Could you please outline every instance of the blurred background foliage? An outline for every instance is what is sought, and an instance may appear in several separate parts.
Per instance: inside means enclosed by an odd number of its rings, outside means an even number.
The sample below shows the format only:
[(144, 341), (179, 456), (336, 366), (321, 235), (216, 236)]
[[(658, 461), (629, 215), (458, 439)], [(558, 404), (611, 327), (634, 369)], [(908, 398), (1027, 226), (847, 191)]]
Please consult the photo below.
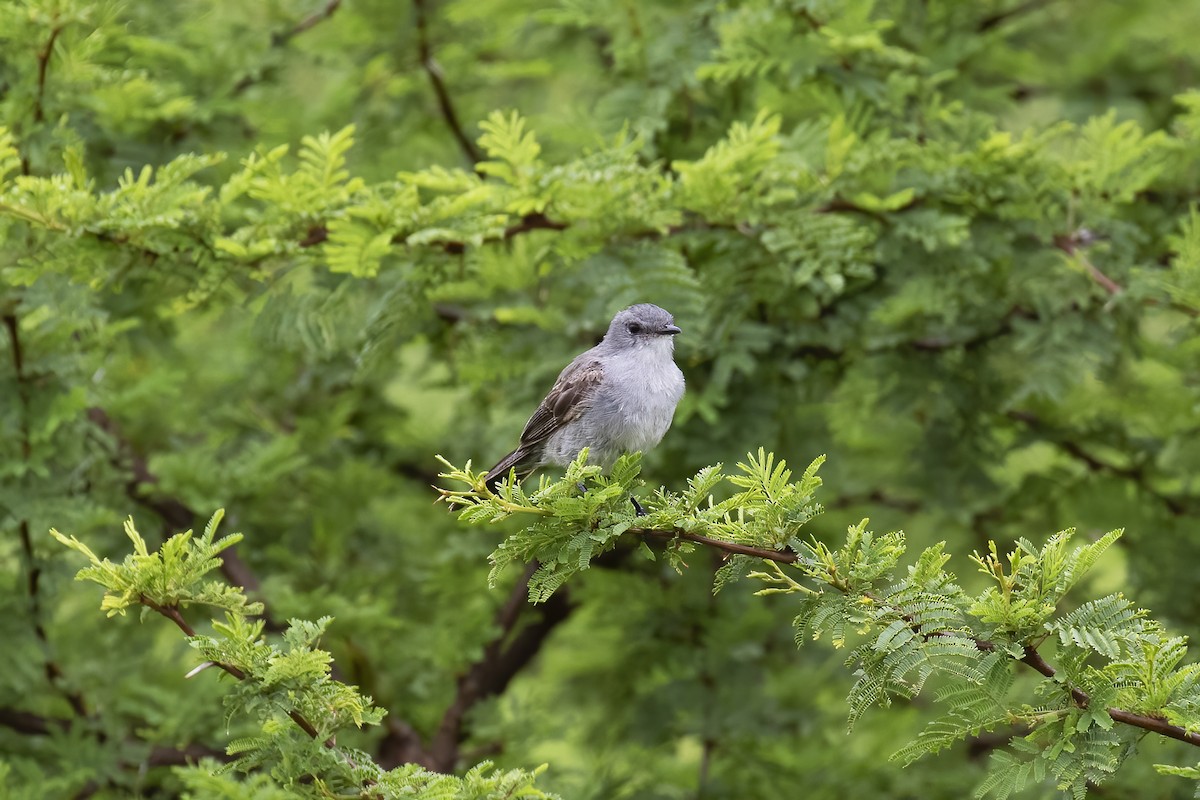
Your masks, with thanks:
[[(269, 619), (335, 617), (326, 638), (341, 674), (390, 711), (382, 733), (358, 743), (387, 763), (411, 760), (458, 771), (486, 756), (505, 766), (552, 765), (538, 783), (569, 798), (962, 797), (979, 784), (987, 739), (903, 770), (886, 760), (926, 718), (919, 704), (875, 712), (845, 736), (847, 676), (835, 651), (794, 648), (782, 605), (710, 589), (716, 558), (700, 552), (685, 575), (629, 558), (591, 568), (548, 603), (497, 622), (510, 588), (487, 589), (489, 535), (460, 527), (433, 499), (437, 454), (485, 466), (506, 452), (561, 366), (600, 336), (614, 311), (638, 300), (667, 306), (683, 328), (677, 355), (690, 387), (667, 439), (647, 459), (646, 477), (667, 484), (762, 445), (800, 465), (826, 452), (819, 536), (870, 516), (877, 530), (904, 527), (915, 549), (945, 538), (967, 583), (969, 551), (1066, 528), (1129, 531), (1097, 579), (1101, 592), (1120, 588), (1182, 633), (1200, 627), (1200, 489), (1200, 216), (1199, 4), (1057, 0), (750, 0), (746, 2), (454, 0), (159, 3), (3, 0), (0, 20), (0, 304), (6, 352), (0, 362), (0, 624), (9, 664), (0, 686), (0, 774), (13, 797), (230, 796), (162, 767), (221, 752), (239, 725), (223, 718), (216, 679), (182, 680), (187, 646), (161, 625), (99, 624), (96, 591), (70, 583), (76, 567), (45, 534), (54, 525), (113, 557), (125, 552), (119, 521), (132, 513), (145, 533), (198, 526), (219, 505), (246, 536), (225, 574), (267, 605)], [(1149, 765), (1184, 758), (1177, 744), (1149, 739), (1104, 795), (1145, 798), (1191, 793)], [(429, 745), (446, 724), (454, 747), (436, 754)]]

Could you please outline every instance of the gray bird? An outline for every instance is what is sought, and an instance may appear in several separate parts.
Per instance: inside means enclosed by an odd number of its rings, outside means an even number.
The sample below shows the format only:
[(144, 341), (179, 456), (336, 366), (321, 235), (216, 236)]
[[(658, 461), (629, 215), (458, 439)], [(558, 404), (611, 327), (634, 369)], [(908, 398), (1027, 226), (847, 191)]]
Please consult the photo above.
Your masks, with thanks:
[(569, 465), (586, 446), (589, 462), (608, 470), (622, 453), (648, 450), (657, 444), (669, 428), (676, 407), (685, 390), (684, 376), (673, 360), (674, 336), (681, 332), (670, 313), (653, 304), (637, 304), (615, 315), (602, 342), (575, 358), (559, 375), (555, 384), (524, 427), (518, 447), (487, 472), (486, 483), (493, 490), (512, 468), (520, 480), (543, 465)]

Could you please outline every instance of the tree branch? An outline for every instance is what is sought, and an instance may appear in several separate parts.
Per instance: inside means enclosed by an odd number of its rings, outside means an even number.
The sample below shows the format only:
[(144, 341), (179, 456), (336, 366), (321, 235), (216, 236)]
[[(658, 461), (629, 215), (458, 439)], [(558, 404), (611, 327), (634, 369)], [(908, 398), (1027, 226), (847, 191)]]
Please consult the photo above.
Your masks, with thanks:
[[(139, 602), (172, 621), (189, 638), (196, 636), (196, 632), (181, 614), (177, 607), (160, 605), (144, 594), (139, 597)], [(287, 714), (304, 732), (314, 739), (319, 739), (319, 733), (316, 729), (305, 717), (295, 710), (289, 710)], [(221, 669), (240, 681), (244, 680), (248, 677), (245, 672), (236, 666), (220, 662), (210, 662), (215, 666)], [(325, 747), (332, 748), (336, 746), (335, 740), (331, 737), (324, 742)]]
[[(790, 550), (773, 551), (715, 539), (683, 531), (643, 529), (630, 529), (629, 533), (660, 538), (677, 538), (715, 548), (731, 554), (746, 555), (783, 563), (794, 563), (798, 556)], [(1200, 748), (1200, 733), (1190, 732), (1161, 718), (1127, 711), (1117, 708), (1107, 708), (1107, 712), (1114, 721), (1168, 737)], [(1026, 645), (1024, 655), (1019, 661), (1047, 678), (1055, 679), (1057, 672), (1032, 645)], [(1087, 708), (1091, 698), (1081, 689), (1064, 685), (1073, 701), (1078, 708)], [(988, 640), (972, 637), (977, 648), (983, 651), (995, 650), (995, 644)]]
[(26, 735), (49, 735), (54, 732), (68, 731), (71, 726), (71, 721), (67, 719), (44, 717), (35, 713), (9, 708), (0, 708), (0, 725)]
[(285, 31), (273, 34), (271, 40), (272, 46), (279, 47), (286, 45), (293, 38), (311, 29), (321, 22), (332, 17), (341, 5), (342, 0), (327, 0), (323, 6)]
[[(43, 672), (50, 686), (64, 698), (77, 717), (86, 718), (89, 714), (82, 694), (64, 685), (64, 675), (54, 656), (52, 646), (44, 624), (40, 590), (41, 566), (34, 550), (28, 519), (23, 517), (16, 521), (26, 576), (26, 591), (29, 614), (35, 637), (42, 652)], [(31, 468), (32, 446), (30, 423), (31, 401), (29, 378), (25, 371), (24, 353), (19, 331), (19, 322), (14, 312), (3, 315), (3, 324), (8, 333), (12, 365), (20, 409), (20, 452), (27, 469)]]
[[(154, 512), (172, 532), (193, 528), (199, 516), (195, 511), (177, 498), (156, 496), (146, 488), (158, 483), (158, 478), (149, 470), (147, 461), (122, 434), (120, 427), (102, 408), (93, 407), (86, 410), (89, 420), (114, 440), (117, 450), (113, 465), (122, 469), (127, 467), (121, 458), (127, 459), (130, 477), (125, 486), (126, 496), (134, 502)], [(220, 571), (231, 584), (242, 587), (250, 594), (260, 601), (261, 582), (237, 553), (236, 548), (229, 548), (222, 553)], [(270, 632), (281, 632), (285, 627), (265, 611), (261, 616)]]
[[(1114, 721), (1133, 726), (1190, 744), (1200, 748), (1200, 733), (1190, 732), (1180, 726), (1172, 725), (1164, 719), (1130, 712), (1115, 708), (1106, 708), (1107, 713)], [(1032, 646), (1026, 645), (1025, 654), (1021, 662), (1048, 678), (1055, 679), (1057, 672)], [(1081, 708), (1088, 708), (1090, 701), (1088, 694), (1075, 687), (1066, 687), (1076, 705)]]
[(428, 762), (432, 770), (452, 773), (458, 760), (460, 744), (464, 738), (464, 720), (469, 711), (482, 700), (503, 692), (512, 679), (537, 655), (551, 632), (568, 616), (573, 607), (564, 591), (560, 589), (545, 603), (537, 607), (541, 618), (512, 636), (524, 610), (530, 608), (527, 602), (529, 581), (540, 565), (536, 562), (529, 564), (497, 613), (495, 623), (500, 631), (485, 647), (483, 656), (459, 678), (455, 698), (445, 712), (428, 748)]
[(1083, 464), (1090, 472), (1107, 474), (1129, 480), (1147, 494), (1161, 502), (1173, 516), (1185, 516), (1193, 504), (1191, 497), (1177, 497), (1163, 493), (1151, 485), (1143, 469), (1139, 467), (1123, 467), (1101, 460), (1090, 453), (1079, 443), (1061, 432), (1054, 430), (1033, 413), (1019, 410), (1013, 410), (1006, 413), (1007, 418), (1023, 424), (1028, 428), (1059, 448), (1064, 453)]
[(1052, 0), (1028, 0), (1028, 1), (1006, 10), (998, 12), (982, 19), (977, 26), (977, 31), (981, 33), (987, 32), (1012, 19), (1038, 10), (1051, 4)]
[(464, 155), (473, 165), (483, 160), (483, 155), (473, 141), (465, 134), (446, 85), (444, 74), (433, 55), (428, 31), (427, 0), (413, 0), (413, 5), (418, 41), (418, 54), (422, 67), (426, 73), (436, 96), (441, 115)]
[(48, 66), (53, 54), (53, 50), (57, 39), (63, 29), (61, 25), (56, 24), (51, 29), (50, 35), (42, 48), (37, 53), (37, 85), (34, 108), (34, 121), (39, 123), (44, 120), (44, 99), (48, 70)]
[(1067, 234), (1060, 234), (1053, 237), (1054, 246), (1069, 256), (1076, 257), (1085, 269), (1090, 277), (1110, 295), (1115, 295), (1124, 291), (1123, 287), (1109, 277), (1093, 264), (1081, 251), (1101, 238), (1088, 228), (1080, 228)]

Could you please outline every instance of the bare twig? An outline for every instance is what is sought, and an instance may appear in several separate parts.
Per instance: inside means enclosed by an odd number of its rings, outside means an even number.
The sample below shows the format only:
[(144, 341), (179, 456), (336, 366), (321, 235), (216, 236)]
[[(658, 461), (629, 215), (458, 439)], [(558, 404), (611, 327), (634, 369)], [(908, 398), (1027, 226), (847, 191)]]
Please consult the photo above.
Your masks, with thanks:
[(475, 144), (466, 134), (462, 126), (446, 85), (444, 73), (434, 57), (428, 29), (428, 17), (427, 0), (412, 0), (418, 40), (418, 54), (421, 64), (429, 79), (435, 94), (442, 117), (466, 158), (474, 165), (483, 160), (483, 155)]
[(1094, 232), (1086, 228), (1080, 228), (1070, 233), (1057, 235), (1053, 239), (1054, 246), (1069, 256), (1077, 258), (1093, 281), (1100, 285), (1109, 295), (1115, 295), (1124, 291), (1123, 287), (1104, 273), (1091, 262), (1081, 250), (1100, 239)]

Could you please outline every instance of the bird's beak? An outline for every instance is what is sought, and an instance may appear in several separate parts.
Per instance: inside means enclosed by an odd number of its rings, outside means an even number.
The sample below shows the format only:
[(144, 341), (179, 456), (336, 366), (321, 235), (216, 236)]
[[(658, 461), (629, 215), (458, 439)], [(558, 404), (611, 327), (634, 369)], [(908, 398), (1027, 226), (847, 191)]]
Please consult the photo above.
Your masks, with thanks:
[(667, 334), (674, 336), (682, 332), (678, 326), (672, 324), (665, 327), (662, 331), (662, 333)]

